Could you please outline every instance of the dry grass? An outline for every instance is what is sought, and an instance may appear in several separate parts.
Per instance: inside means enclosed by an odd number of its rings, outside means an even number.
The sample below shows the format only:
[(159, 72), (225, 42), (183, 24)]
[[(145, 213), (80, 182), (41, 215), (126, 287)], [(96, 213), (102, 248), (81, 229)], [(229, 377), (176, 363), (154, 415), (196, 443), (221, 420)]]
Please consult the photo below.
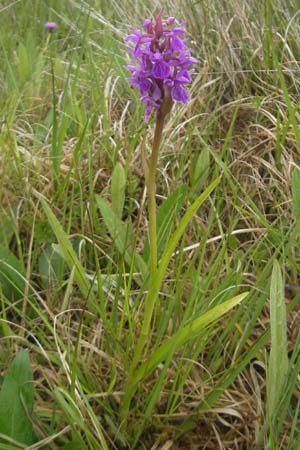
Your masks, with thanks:
[[(294, 229), (295, 220), (291, 184), (293, 169), (299, 166), (299, 141), (293, 122), (299, 124), (299, 14), (292, 2), (273, 1), (272, 42), (284, 79), (283, 86), (271, 55), (266, 50), (267, 25), (263, 7), (258, 1), (244, 2), (233, 0), (229, 2), (188, 2), (185, 11), (194, 53), (200, 59), (199, 71), (195, 76), (189, 104), (173, 111), (168, 123), (158, 174), (158, 204), (185, 182), (188, 188), (186, 199), (174, 221), (175, 226), (189, 204), (217, 174), (223, 173), (221, 184), (191, 223), (183, 240), (172, 260), (162, 291), (160, 310), (152, 338), (155, 345), (174, 333), (184, 319), (188, 307), (192, 318), (234, 286), (251, 290), (251, 303), (244, 306), (244, 312), (227, 315), (203, 338), (178, 350), (168, 367), (154, 411), (146, 422), (136, 448), (149, 450), (188, 449), (224, 449), (244, 450), (300, 448), (297, 434), (291, 435), (298, 403), (297, 382), (279, 436), (272, 442), (266, 419), (266, 371), (270, 346), (267, 337), (248, 361), (247, 356), (268, 330), (270, 317), (267, 300), (272, 260), (279, 257), (284, 272), (286, 304), (292, 306), (288, 316), (288, 356), (297, 355), (299, 308), (295, 300), (299, 293), (299, 236)], [(0, 343), (1, 374), (5, 373), (8, 362), (21, 346), (30, 348), (35, 382), (36, 404), (34, 421), (41, 440), (49, 437), (50, 448), (60, 448), (77, 436), (69, 431), (73, 420), (53, 392), (58, 388), (72, 397), (78, 409), (77, 426), (86, 447), (92, 450), (102, 431), (110, 449), (131, 448), (133, 437), (145, 411), (145, 406), (163, 368), (163, 364), (142, 382), (125, 434), (118, 414), (133, 348), (130, 344), (130, 319), (135, 327), (136, 339), (141, 321), (143, 295), (137, 281), (124, 274), (124, 263), (93, 202), (95, 192), (111, 202), (111, 177), (117, 160), (126, 168), (126, 199), (123, 221), (131, 219), (138, 234), (137, 249), (142, 252), (148, 222), (140, 148), (151, 146), (152, 128), (142, 128), (141, 106), (135, 107), (122, 72), (124, 59), (122, 37), (130, 22), (138, 26), (145, 10), (153, 9), (152, 4), (141, 5), (133, 1), (111, 3), (112, 14), (101, 1), (85, 3), (95, 7), (87, 23), (83, 2), (67, 2), (60, 11), (58, 2), (53, 2), (53, 17), (61, 23), (51, 51), (57, 64), (58, 119), (71, 118), (62, 137), (60, 174), (56, 180), (61, 189), (56, 190), (50, 153), (53, 128), (50, 112), (52, 105), (49, 49), (40, 38), (32, 38), (47, 55), (41, 73), (41, 88), (34, 92), (34, 76), (23, 82), (21, 76), (13, 83), (8, 72), (0, 75), (5, 97), (1, 101), (2, 127), (0, 162), (0, 223), (9, 222), (0, 236), (22, 263), (28, 285), (23, 298), (3, 299), (2, 315), (7, 325)], [(88, 274), (93, 278), (98, 264), (107, 279), (100, 300), (105, 306), (107, 323), (98, 305), (82, 314), (87, 305), (66, 267), (56, 280), (42, 280), (39, 259), (43, 250), (56, 241), (39, 202), (41, 198), (48, 200), (54, 213), (70, 237)], [(28, 8), (20, 3), (6, 10), (0, 10), (0, 21), (19, 13), (25, 27)], [(199, 157), (206, 150), (208, 154), (208, 168), (198, 185), (193, 174)], [(182, 1), (166, 2), (166, 10), (183, 16)], [(12, 44), (6, 52), (14, 70), (21, 63)], [(26, 34), (21, 26), (13, 32), (23, 37), (26, 46)], [(127, 317), (125, 305), (126, 295), (133, 316)], [(83, 58), (74, 49), (77, 44), (85, 50)], [(232, 369), (237, 371), (231, 382), (226, 384)], [(169, 323), (163, 324), (163, 314), (170, 314)], [(69, 78), (63, 68), (72, 66)], [(87, 118), (89, 122), (83, 137), (83, 131)], [(8, 61), (1, 56), (2, 67)], [(124, 329), (117, 328), (123, 319)]]

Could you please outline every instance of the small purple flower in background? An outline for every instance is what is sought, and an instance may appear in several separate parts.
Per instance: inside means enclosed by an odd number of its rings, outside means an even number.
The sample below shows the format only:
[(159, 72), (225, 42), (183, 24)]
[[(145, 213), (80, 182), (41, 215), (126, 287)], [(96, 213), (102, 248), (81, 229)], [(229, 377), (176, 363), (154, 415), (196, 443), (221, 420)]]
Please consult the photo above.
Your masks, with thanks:
[(125, 40), (133, 43), (134, 47), (129, 48), (137, 65), (131, 65), (125, 66), (132, 76), (128, 79), (132, 86), (139, 89), (142, 96), (140, 100), (146, 104), (145, 117), (146, 122), (151, 114), (153, 108), (165, 115), (170, 111), (174, 100), (185, 104), (189, 99), (188, 93), (184, 86), (192, 81), (191, 76), (192, 71), (188, 68), (198, 61), (190, 55), (191, 49), (186, 46), (187, 38), (182, 37), (187, 31), (181, 26), (174, 26), (175, 18), (171, 16), (165, 20), (162, 19), (162, 13), (158, 12), (155, 20), (150, 19), (146, 19), (143, 24), (143, 32), (133, 29), (132, 34), (126, 37)]
[(51, 21), (47, 21), (46, 23), (45, 21), (44, 27), (50, 32), (51, 32), (57, 28), (57, 24), (56, 23)]

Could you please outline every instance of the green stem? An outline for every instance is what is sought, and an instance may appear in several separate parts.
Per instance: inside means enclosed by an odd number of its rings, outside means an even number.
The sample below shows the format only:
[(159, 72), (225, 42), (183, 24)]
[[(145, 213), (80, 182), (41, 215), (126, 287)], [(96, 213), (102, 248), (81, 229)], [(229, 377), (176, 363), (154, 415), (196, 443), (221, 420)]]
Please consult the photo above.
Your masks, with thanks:
[(148, 178), (147, 182), (148, 192), (148, 203), (149, 225), (149, 232), (150, 254), (150, 285), (152, 284), (151, 282), (155, 274), (157, 267), (157, 241), (156, 218), (156, 172), (159, 150), (162, 138), (163, 129), (164, 125), (164, 117), (161, 117), (161, 115), (157, 114), (155, 131), (153, 143), (152, 152), (150, 160)]
[(159, 150), (162, 139), (165, 115), (158, 111), (156, 119), (156, 124), (148, 175), (147, 177), (148, 199), (149, 229), (150, 263), (150, 275), (149, 290), (145, 302), (145, 313), (141, 332), (136, 347), (133, 360), (129, 372), (128, 381), (123, 400), (121, 415), (126, 420), (132, 398), (136, 390), (135, 379), (135, 370), (141, 359), (143, 351), (149, 332), (153, 313), (157, 296), (156, 282), (157, 260), (157, 240), (156, 217), (156, 172)]

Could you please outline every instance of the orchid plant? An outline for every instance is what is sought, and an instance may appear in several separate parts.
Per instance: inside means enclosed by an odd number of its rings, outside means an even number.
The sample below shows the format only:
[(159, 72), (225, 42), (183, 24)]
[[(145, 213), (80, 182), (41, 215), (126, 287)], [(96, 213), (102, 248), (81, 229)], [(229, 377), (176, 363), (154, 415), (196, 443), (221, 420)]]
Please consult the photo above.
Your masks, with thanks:
[[(151, 157), (145, 174), (147, 183), (148, 197), (149, 231), (150, 255), (150, 272), (149, 293), (154, 292), (157, 272), (157, 241), (156, 218), (156, 171), (159, 151), (162, 140), (165, 120), (175, 102), (187, 103), (189, 96), (185, 86), (192, 81), (191, 75), (193, 71), (190, 67), (198, 61), (191, 56), (191, 49), (186, 46), (187, 38), (185, 37), (186, 31), (182, 23), (177, 26), (174, 16), (163, 20), (161, 10), (156, 16), (155, 20), (151, 19), (146, 19), (143, 24), (143, 31), (133, 29), (131, 34), (126, 37), (125, 41), (134, 44), (129, 48), (134, 63), (126, 66), (131, 75), (128, 79), (132, 87), (139, 89), (141, 96), (140, 101), (146, 104), (144, 119), (147, 123), (152, 112), (156, 112), (156, 122)], [(149, 295), (147, 300), (142, 331), (138, 341), (133, 361), (129, 375), (129, 386), (135, 370), (141, 358), (149, 331), (155, 305), (155, 295)], [(130, 393), (125, 396), (125, 412), (128, 408), (134, 391), (129, 389)]]

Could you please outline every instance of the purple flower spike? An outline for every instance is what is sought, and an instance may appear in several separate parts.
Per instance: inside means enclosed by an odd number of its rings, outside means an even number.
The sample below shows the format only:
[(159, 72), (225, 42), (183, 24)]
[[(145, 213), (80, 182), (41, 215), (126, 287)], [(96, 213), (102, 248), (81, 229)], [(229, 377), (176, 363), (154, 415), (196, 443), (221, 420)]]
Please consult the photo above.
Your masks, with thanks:
[(162, 11), (156, 15), (156, 20), (150, 19), (146, 19), (142, 25), (143, 31), (132, 29), (132, 34), (124, 38), (126, 42), (132, 42), (134, 47), (129, 48), (136, 65), (126, 65), (126, 68), (132, 75), (128, 79), (132, 87), (139, 89), (141, 96), (140, 100), (146, 104), (145, 117), (145, 121), (147, 121), (153, 109), (159, 112), (163, 115), (167, 114), (170, 110), (174, 101), (186, 103), (189, 97), (187, 91), (183, 85), (188, 84), (192, 81), (190, 76), (193, 71), (189, 67), (198, 61), (190, 55), (191, 49), (186, 46), (187, 39), (183, 36), (187, 31), (181, 26), (184, 24), (175, 25), (175, 17), (169, 17), (165, 20), (162, 19)]
[(56, 23), (51, 21), (47, 21), (44, 25), (45, 28), (50, 32), (51, 32), (57, 28), (57, 24)]

